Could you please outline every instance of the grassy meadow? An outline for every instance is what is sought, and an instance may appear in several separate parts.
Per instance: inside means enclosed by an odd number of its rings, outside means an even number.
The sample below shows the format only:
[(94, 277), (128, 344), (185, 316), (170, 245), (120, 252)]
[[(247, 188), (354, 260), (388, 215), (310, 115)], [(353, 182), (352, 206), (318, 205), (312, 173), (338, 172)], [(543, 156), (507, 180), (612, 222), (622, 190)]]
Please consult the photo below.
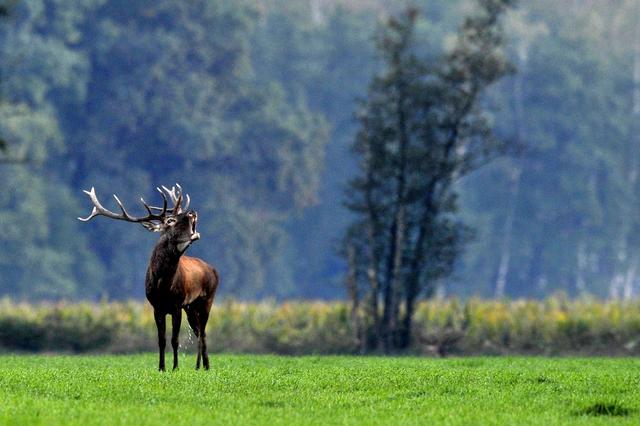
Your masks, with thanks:
[(640, 424), (640, 360), (627, 358), (542, 358), (534, 357), (414, 358), (326, 356), (287, 357), (268, 355), (213, 355), (211, 371), (194, 371), (194, 355), (181, 355), (181, 368), (174, 372), (155, 372), (156, 355), (0, 355), (0, 424), (271, 424), (542, 424)]

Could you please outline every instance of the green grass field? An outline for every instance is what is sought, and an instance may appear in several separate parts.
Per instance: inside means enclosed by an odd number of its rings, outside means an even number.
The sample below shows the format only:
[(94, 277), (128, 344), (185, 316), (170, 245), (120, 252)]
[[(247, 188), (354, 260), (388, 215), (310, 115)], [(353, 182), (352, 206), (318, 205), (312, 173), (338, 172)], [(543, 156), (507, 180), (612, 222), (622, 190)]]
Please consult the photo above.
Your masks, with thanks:
[(0, 424), (7, 424), (292, 424), (570, 424), (640, 423), (640, 359), (571, 358), (469, 358), (447, 359), (357, 357), (300, 357), (213, 355), (211, 371), (193, 371), (194, 355), (181, 355), (181, 369), (175, 372), (160, 373), (155, 371), (156, 355), (129, 356), (0, 356)]

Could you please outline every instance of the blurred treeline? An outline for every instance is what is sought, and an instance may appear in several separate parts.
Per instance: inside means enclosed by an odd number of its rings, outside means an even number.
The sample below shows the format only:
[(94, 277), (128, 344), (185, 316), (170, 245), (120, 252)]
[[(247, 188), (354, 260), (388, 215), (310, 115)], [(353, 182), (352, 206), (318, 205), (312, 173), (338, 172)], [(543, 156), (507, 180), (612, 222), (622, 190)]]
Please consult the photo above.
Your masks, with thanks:
[[(341, 297), (344, 264), (334, 249), (351, 217), (342, 205), (344, 185), (356, 171), (350, 148), (357, 128), (353, 114), (379, 64), (372, 40), (380, 19), (401, 10), (406, 3), (377, 0), (191, 1), (20, 0), (14, 3), (0, 24), (0, 137), (8, 143), (1, 160), (27, 159), (27, 164), (0, 164), (0, 245), (0, 293), (19, 299), (142, 297), (144, 269), (156, 237), (133, 225), (98, 219), (87, 225), (74, 220), (90, 210), (81, 190), (94, 186), (103, 201), (115, 191), (131, 209), (141, 195), (151, 203), (155, 185), (181, 183), (199, 211), (201, 240), (189, 250), (216, 265), (223, 276), (221, 295), (245, 298), (276, 297)], [(465, 178), (460, 185), (463, 218), (476, 232), (455, 272), (441, 287), (447, 293), (539, 297), (561, 289), (571, 295), (634, 296), (640, 264), (638, 173), (640, 168), (640, 5), (634, 0), (522, 2), (507, 18), (508, 55), (519, 70), (496, 86), (486, 100), (497, 133), (520, 149)], [(475, 8), (472, 0), (421, 0), (413, 2), (422, 13), (417, 34), (427, 56), (446, 51), (462, 18)]]
[[(477, 354), (494, 355), (518, 354), (557, 355), (605, 355), (640, 356), (640, 304), (636, 301), (616, 301), (602, 302), (586, 298), (571, 300), (558, 296), (539, 301), (485, 301), (473, 298), (463, 303), (455, 299), (426, 301), (417, 304), (412, 343), (408, 353), (427, 355)], [(157, 346), (152, 308), (144, 302), (58, 304), (48, 303), (18, 303), (5, 299), (0, 302), (0, 351), (20, 351), (31, 352), (46, 351), (126, 353), (155, 350)], [(207, 332), (210, 350), (217, 352), (300, 354), (355, 354), (361, 348), (352, 329), (349, 304), (337, 302), (244, 303), (228, 301), (215, 307)], [(195, 352), (196, 340), (184, 321), (180, 339), (182, 352)]]

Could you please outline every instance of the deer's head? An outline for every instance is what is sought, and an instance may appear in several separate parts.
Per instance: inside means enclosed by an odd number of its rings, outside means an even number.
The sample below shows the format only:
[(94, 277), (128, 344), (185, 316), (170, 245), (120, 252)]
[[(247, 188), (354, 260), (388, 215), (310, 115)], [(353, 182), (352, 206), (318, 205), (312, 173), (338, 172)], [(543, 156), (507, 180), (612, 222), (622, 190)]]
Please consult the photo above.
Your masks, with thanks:
[[(115, 213), (102, 206), (98, 199), (93, 187), (88, 191), (84, 191), (90, 198), (94, 206), (91, 213), (87, 218), (77, 218), (85, 222), (90, 220), (97, 216), (103, 216), (113, 219), (135, 223), (139, 223), (151, 232), (161, 233), (161, 240), (174, 247), (180, 254), (184, 252), (192, 242), (200, 239), (200, 234), (196, 231), (197, 221), (197, 212), (188, 209), (190, 201), (189, 195), (183, 196), (183, 191), (178, 183), (176, 187), (168, 188), (164, 186), (157, 188), (163, 199), (163, 207), (150, 206), (141, 198), (142, 203), (147, 212), (146, 216), (138, 217), (130, 215), (126, 210), (118, 197), (114, 194), (115, 200), (122, 213)], [(174, 206), (169, 209), (167, 195)], [(182, 208), (183, 199), (186, 203)]]

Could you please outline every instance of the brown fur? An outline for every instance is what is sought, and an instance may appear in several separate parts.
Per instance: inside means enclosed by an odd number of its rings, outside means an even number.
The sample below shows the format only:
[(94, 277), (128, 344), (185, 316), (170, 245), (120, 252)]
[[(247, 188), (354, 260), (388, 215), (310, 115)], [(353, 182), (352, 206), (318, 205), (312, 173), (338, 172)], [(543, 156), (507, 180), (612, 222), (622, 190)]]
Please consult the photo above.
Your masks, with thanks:
[[(175, 187), (158, 189), (163, 198), (163, 207), (153, 207), (141, 200), (148, 214), (141, 217), (135, 217), (127, 213), (119, 198), (113, 195), (122, 213), (115, 213), (107, 209), (99, 202), (94, 188), (86, 192), (93, 204), (93, 209), (89, 217), (77, 219), (86, 222), (98, 216), (141, 224), (149, 231), (162, 233), (153, 250), (146, 274), (145, 285), (146, 296), (153, 308), (158, 334), (159, 356), (159, 371), (165, 371), (166, 315), (172, 315), (172, 327), (173, 369), (178, 368), (178, 342), (183, 308), (186, 312), (189, 323), (198, 339), (198, 351), (196, 368), (200, 368), (201, 358), (205, 369), (209, 369), (209, 362), (206, 346), (206, 326), (219, 282), (219, 276), (215, 269), (202, 260), (183, 255), (190, 245), (201, 237), (196, 231), (197, 221), (197, 213), (191, 210), (187, 211), (190, 200), (188, 194), (185, 198), (184, 212), (182, 208), (183, 195), (181, 186), (177, 183)], [(169, 211), (167, 196), (172, 200), (173, 206)]]
[(173, 369), (178, 368), (178, 339), (182, 317), (182, 309), (186, 312), (189, 324), (198, 339), (198, 351), (196, 368), (200, 368), (201, 360), (205, 369), (210, 368), (206, 344), (206, 326), (219, 282), (219, 276), (215, 269), (200, 259), (183, 255), (177, 248), (178, 243), (191, 228), (187, 218), (182, 214), (177, 216), (178, 221), (171, 231), (164, 232), (153, 251), (147, 272), (145, 286), (147, 298), (154, 309), (154, 315), (158, 331), (159, 355), (159, 371), (165, 371), (166, 315), (172, 315), (172, 327)]

